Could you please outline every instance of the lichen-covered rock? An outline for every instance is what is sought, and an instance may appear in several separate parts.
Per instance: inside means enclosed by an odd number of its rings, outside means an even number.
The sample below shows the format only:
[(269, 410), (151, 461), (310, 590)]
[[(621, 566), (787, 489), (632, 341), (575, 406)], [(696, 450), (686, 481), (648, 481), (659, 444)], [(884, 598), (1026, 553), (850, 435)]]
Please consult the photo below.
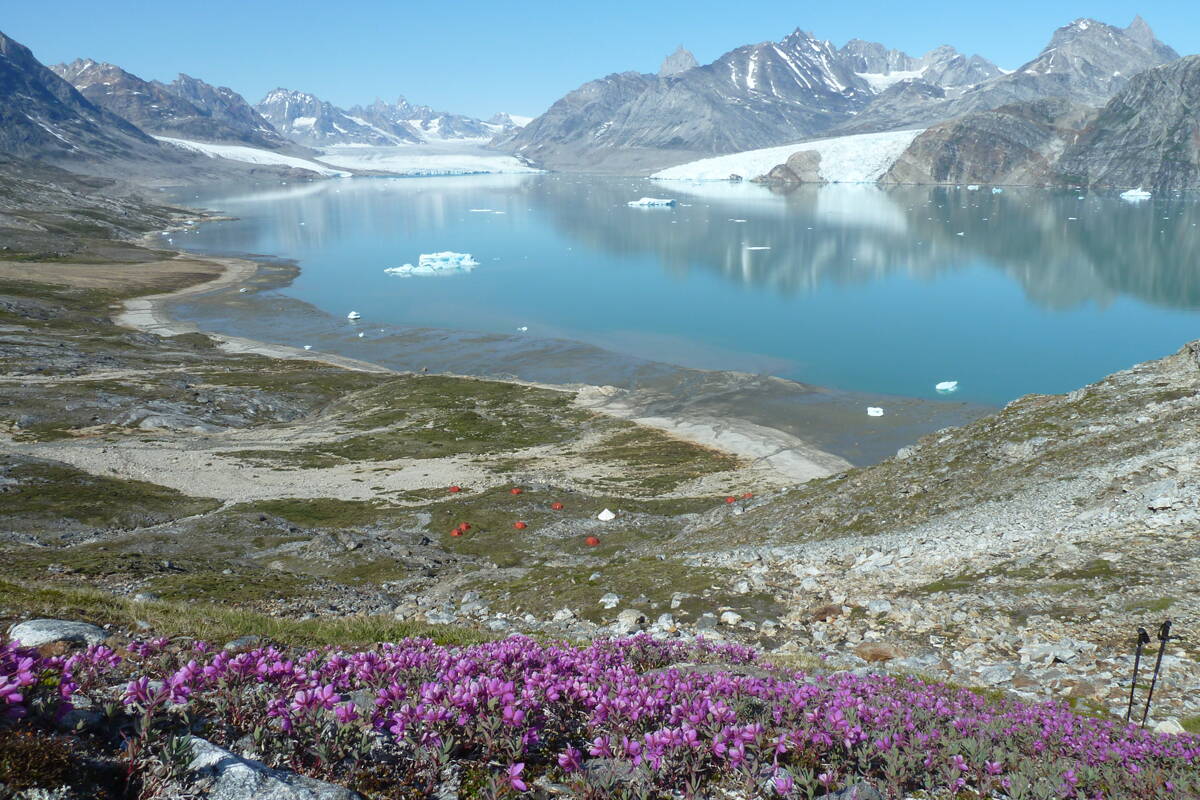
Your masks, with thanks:
[(202, 795), (207, 800), (362, 800), (362, 796), (350, 790), (283, 770), (275, 770), (259, 762), (242, 758), (200, 737), (192, 737), (189, 741), (193, 757), (189, 768), (195, 777), (205, 782), (207, 786)]
[(9, 629), (9, 637), (14, 641), (26, 647), (38, 647), (59, 642), (83, 645), (98, 645), (105, 641), (109, 635), (104, 629), (92, 624), (76, 621), (48, 619), (34, 619), (14, 625)]

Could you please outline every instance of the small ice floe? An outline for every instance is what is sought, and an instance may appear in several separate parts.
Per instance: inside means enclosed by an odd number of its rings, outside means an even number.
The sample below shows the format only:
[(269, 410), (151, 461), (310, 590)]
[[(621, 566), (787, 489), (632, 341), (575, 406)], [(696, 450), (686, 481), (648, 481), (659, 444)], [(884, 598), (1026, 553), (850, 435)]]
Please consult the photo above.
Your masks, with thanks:
[(880, 417), (884, 415), (884, 410), (879, 407), (868, 407), (867, 412), (868, 416), (875, 417)]
[(417, 265), (407, 264), (397, 267), (385, 268), (385, 273), (395, 275), (408, 276), (445, 274), (459, 272), (468, 272), (480, 264), (471, 254), (448, 251), (428, 254), (420, 254)]
[(517, 328), (518, 333), (519, 332), (527, 332), (528, 330), (528, 326), (521, 326)]
[(357, 335), (358, 338), (364, 338), (364, 332), (362, 332), (360, 331)]
[(753, 251), (764, 251), (769, 250), (772, 248), (769, 246), (745, 246), (744, 250)]
[(468, 210), (471, 213), (493, 213), (493, 209), (481, 208), (473, 208)]
[(991, 192), (993, 194), (999, 194), (1003, 193), (1003, 189), (999, 187), (992, 187)]
[(948, 394), (956, 392), (958, 389), (958, 381), (944, 381), (936, 384), (934, 389), (940, 394)]
[(352, 320), (357, 320), (361, 318), (361, 314), (356, 311), (352, 311), (347, 314), (347, 319)]
[(1120, 194), (1120, 199), (1130, 202), (1138, 202), (1152, 198), (1151, 193), (1139, 187), (1139, 188), (1125, 191)]
[(660, 198), (643, 197), (635, 201), (630, 201), (626, 204), (630, 207), (670, 207), (675, 206), (677, 200)]
[(976, 184), (971, 184), (966, 187), (968, 191), (979, 191), (980, 186)]
[(965, 232), (959, 232), (955, 234), (955, 235), (960, 237), (965, 236)]
[(312, 348), (312, 346), (310, 345), (304, 345), (303, 348), (306, 351), (310, 351)]
[(239, 293), (247, 293), (248, 291), (248, 289), (244, 287), (240, 288), (239, 289)]
[(613, 520), (616, 516), (614, 512), (605, 507), (597, 516), (597, 519), (605, 522)]
[(728, 221), (732, 223), (744, 223), (748, 221), (745, 219), (738, 219), (732, 218), (728, 220)]

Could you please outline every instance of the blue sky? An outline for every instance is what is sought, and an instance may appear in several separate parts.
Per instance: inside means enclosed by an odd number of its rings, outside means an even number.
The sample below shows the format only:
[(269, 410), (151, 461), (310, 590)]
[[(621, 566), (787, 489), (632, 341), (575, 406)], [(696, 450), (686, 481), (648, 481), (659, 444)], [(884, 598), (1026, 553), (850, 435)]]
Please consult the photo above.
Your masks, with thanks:
[(1165, 42), (1183, 54), (1200, 53), (1200, 16), (1190, 0), (1144, 0), (1140, 3), (1007, 0), (1003, 2), (785, 2), (781, 0), (647, 0), (643, 2), (575, 0), (423, 0), (342, 0), (206, 0), (183, 2), (164, 0), (57, 0), (53, 3), (5, 0), (0, 1), (0, 30), (30, 47), (45, 64), (85, 57), (114, 62), (142, 77), (170, 80), (178, 71), (236, 89), (254, 103), (275, 86), (307, 90), (342, 107), (400, 95), (442, 109), (486, 117), (499, 110), (534, 116), (566, 92), (595, 77), (624, 70), (654, 71), (667, 53), (682, 43), (704, 64), (738, 45), (781, 38), (797, 26), (840, 45), (852, 37), (875, 40), (917, 55), (944, 42), (1012, 68), (1036, 55), (1056, 28), (1081, 15), (1124, 26), (1139, 12)]

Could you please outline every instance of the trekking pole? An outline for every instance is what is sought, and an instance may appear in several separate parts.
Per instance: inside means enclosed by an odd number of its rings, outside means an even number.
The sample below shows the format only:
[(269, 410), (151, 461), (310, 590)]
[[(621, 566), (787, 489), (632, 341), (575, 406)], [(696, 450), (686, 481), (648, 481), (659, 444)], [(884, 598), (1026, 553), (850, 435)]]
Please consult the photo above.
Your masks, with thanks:
[(1171, 622), (1168, 618), (1161, 626), (1156, 637), (1160, 643), (1156, 660), (1155, 666), (1141, 723), (1141, 727), (1144, 728), (1146, 723), (1157, 679), (1159, 675), (1162, 660), (1167, 642), (1173, 637), (1170, 636)]
[(1135, 656), (1135, 661), (1128, 706), (1125, 721), (1128, 722), (1131, 716), (1136, 688), (1136, 682), (1144, 647), (1145, 645), (1150, 643), (1150, 638), (1144, 627), (1138, 626), (1138, 631)]

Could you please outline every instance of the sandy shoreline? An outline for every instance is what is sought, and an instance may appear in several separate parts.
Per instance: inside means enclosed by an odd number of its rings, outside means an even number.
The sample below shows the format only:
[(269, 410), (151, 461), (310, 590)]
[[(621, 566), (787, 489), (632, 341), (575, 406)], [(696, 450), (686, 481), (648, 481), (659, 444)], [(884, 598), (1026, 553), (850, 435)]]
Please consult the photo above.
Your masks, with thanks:
[[(850, 462), (787, 433), (744, 421), (695, 416), (667, 416), (648, 414), (635, 403), (629, 391), (610, 386), (558, 385), (516, 380), (506, 382), (572, 393), (577, 406), (667, 432), (680, 439), (730, 453), (775, 476), (780, 484), (799, 483), (852, 468)], [(122, 311), (113, 317), (118, 325), (163, 336), (200, 332), (212, 338), (226, 352), (259, 355), (272, 358), (310, 360), (346, 369), (381, 373), (408, 374), (367, 361), (201, 330), (197, 325), (174, 320), (165, 311), (167, 303), (193, 296), (228, 291), (253, 279), (262, 267), (259, 263), (246, 259), (204, 257), (205, 261), (222, 265), (222, 273), (211, 280), (173, 291), (125, 300)], [(181, 252), (179, 259), (190, 258)]]

